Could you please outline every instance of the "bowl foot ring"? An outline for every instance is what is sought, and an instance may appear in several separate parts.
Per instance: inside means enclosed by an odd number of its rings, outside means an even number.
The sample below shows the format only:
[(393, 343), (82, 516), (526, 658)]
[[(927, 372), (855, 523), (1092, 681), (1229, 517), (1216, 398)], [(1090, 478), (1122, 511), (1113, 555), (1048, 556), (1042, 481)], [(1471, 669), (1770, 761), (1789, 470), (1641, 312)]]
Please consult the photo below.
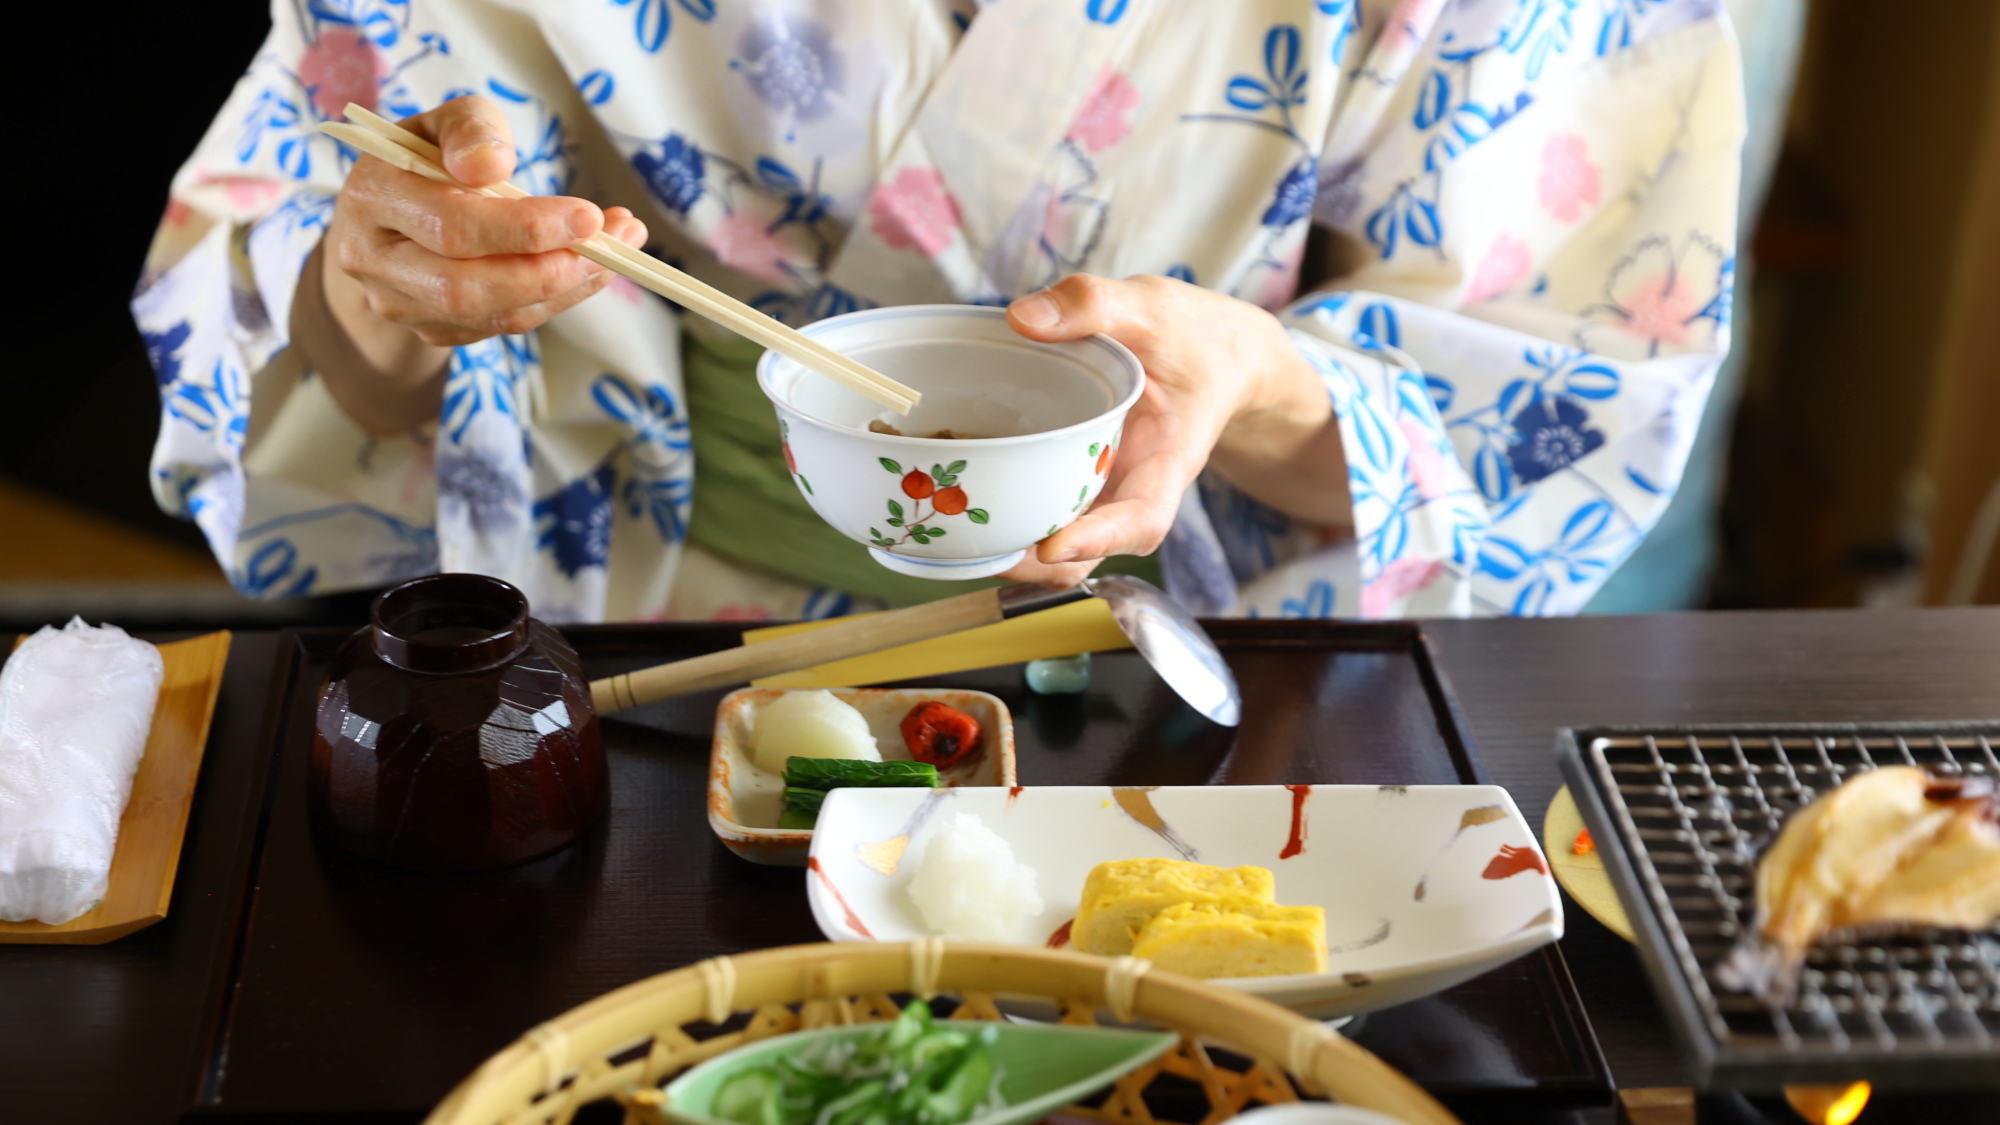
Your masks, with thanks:
[(878, 548), (869, 548), (870, 554), (878, 564), (897, 573), (912, 577), (946, 580), (960, 580), (992, 577), (1011, 569), (1026, 557), (1026, 549), (1000, 555), (963, 559), (934, 559), (895, 554)]

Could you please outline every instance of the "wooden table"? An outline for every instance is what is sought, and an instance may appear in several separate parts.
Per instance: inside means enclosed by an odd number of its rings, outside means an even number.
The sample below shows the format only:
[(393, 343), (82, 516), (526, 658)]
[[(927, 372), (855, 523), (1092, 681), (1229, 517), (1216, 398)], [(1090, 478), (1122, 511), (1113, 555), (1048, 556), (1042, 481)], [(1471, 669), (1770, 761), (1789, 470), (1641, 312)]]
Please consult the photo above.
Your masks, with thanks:
[[(2000, 716), (2000, 609), (1718, 614), (1534, 621), (1454, 621), (1427, 623), (1485, 766), (1536, 822), (1560, 783), (1551, 751), (1557, 726), (1673, 722), (1960, 720)], [(171, 917), (160, 925), (82, 956), (53, 947), (0, 948), (0, 1099), (24, 1120), (166, 1122), (192, 1101), (199, 1032), (232, 997), (207, 995), (199, 982), (225, 977), (219, 933), (243, 905), (225, 872), (259, 822), (261, 750), (273, 742), (267, 703), (279, 635), (239, 634), (228, 669)], [(1633, 951), (1577, 910), (1562, 946), (1619, 1087), (1673, 1086), (1685, 1082)]]

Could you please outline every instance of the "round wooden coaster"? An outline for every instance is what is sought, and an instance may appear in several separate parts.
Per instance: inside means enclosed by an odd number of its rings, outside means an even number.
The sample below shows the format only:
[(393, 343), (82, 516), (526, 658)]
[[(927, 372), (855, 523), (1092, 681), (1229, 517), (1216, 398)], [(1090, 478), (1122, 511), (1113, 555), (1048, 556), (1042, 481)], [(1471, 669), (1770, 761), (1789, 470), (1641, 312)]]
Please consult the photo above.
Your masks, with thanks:
[(1575, 902), (1602, 924), (1629, 942), (1634, 940), (1633, 929), (1606, 872), (1600, 855), (1595, 850), (1583, 855), (1574, 854), (1573, 846), (1584, 825), (1569, 789), (1565, 785), (1553, 797), (1543, 822), (1544, 850), (1556, 880)]

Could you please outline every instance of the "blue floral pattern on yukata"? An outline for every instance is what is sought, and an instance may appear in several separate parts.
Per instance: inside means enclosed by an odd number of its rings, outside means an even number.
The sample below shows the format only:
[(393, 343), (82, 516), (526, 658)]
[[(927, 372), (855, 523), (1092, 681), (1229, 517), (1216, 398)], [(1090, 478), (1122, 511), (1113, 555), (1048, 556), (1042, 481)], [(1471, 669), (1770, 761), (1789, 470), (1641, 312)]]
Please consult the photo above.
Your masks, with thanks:
[[(522, 0), (504, 22), (468, 0), (316, 0), (274, 4), (272, 33), (179, 177), (132, 308), (159, 381), (161, 429), (151, 480), (161, 506), (200, 524), (229, 578), (250, 596), (281, 597), (373, 586), (441, 568), (486, 571), (514, 581), (553, 619), (649, 618), (667, 611), (696, 483), (674, 310), (623, 282), (532, 331), (454, 349), (437, 424), (407, 435), (361, 435), (289, 349), (290, 300), (355, 154), (317, 129), (353, 102), (399, 118), (475, 93), (499, 106), (515, 138), (515, 183), (536, 194), (580, 193), (635, 208), (665, 258), (793, 325), (874, 306), (934, 302), (1002, 303), (1069, 272), (1162, 273), (1274, 309), (1325, 387), (1340, 429), (1352, 519), (1324, 527), (1259, 504), (1210, 472), (1186, 492), (1161, 560), (1172, 592), (1202, 612), (1292, 617), (1575, 612), (1645, 534), (1671, 497), (1729, 332), (1740, 89), (1732, 40), (1716, 0), (1256, 0), (1202, 7), (1143, 0), (737, 0)], [(1315, 221), (1362, 259), (1337, 291), (1297, 294), (1301, 253)], [(828, 615), (875, 604), (807, 582), (781, 603), (728, 605), (729, 614)]]

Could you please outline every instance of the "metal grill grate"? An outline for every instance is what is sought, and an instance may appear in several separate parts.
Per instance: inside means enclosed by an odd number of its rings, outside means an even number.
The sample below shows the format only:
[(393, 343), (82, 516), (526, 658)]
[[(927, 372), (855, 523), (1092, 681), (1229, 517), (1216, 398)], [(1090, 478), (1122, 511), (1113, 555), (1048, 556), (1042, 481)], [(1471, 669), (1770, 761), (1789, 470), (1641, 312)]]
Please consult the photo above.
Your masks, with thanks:
[(1754, 920), (1755, 861), (1790, 812), (1859, 772), (1890, 764), (1919, 765), (1939, 775), (2000, 775), (2000, 728), (1960, 728), (1917, 729), (1724, 731), (1711, 728), (1674, 732), (1575, 732), (1597, 811), (1608, 816), (1622, 847), (1605, 850), (1608, 864), (1621, 852), (1631, 877), (1625, 890), (1642, 896), (1659, 925), (1640, 929), (1652, 960), (1677, 966), (1684, 1019), (1694, 1017), (1710, 1042), (1698, 1045), (1701, 1065), (1739, 1063), (1737, 1075), (1800, 1076), (1800, 1062), (1919, 1057), (1991, 1067), (2000, 1054), (2000, 927), (1976, 934), (1941, 929), (1866, 940), (1823, 939), (1809, 954), (1793, 1004), (1781, 1011), (1715, 983), (1714, 971)]

